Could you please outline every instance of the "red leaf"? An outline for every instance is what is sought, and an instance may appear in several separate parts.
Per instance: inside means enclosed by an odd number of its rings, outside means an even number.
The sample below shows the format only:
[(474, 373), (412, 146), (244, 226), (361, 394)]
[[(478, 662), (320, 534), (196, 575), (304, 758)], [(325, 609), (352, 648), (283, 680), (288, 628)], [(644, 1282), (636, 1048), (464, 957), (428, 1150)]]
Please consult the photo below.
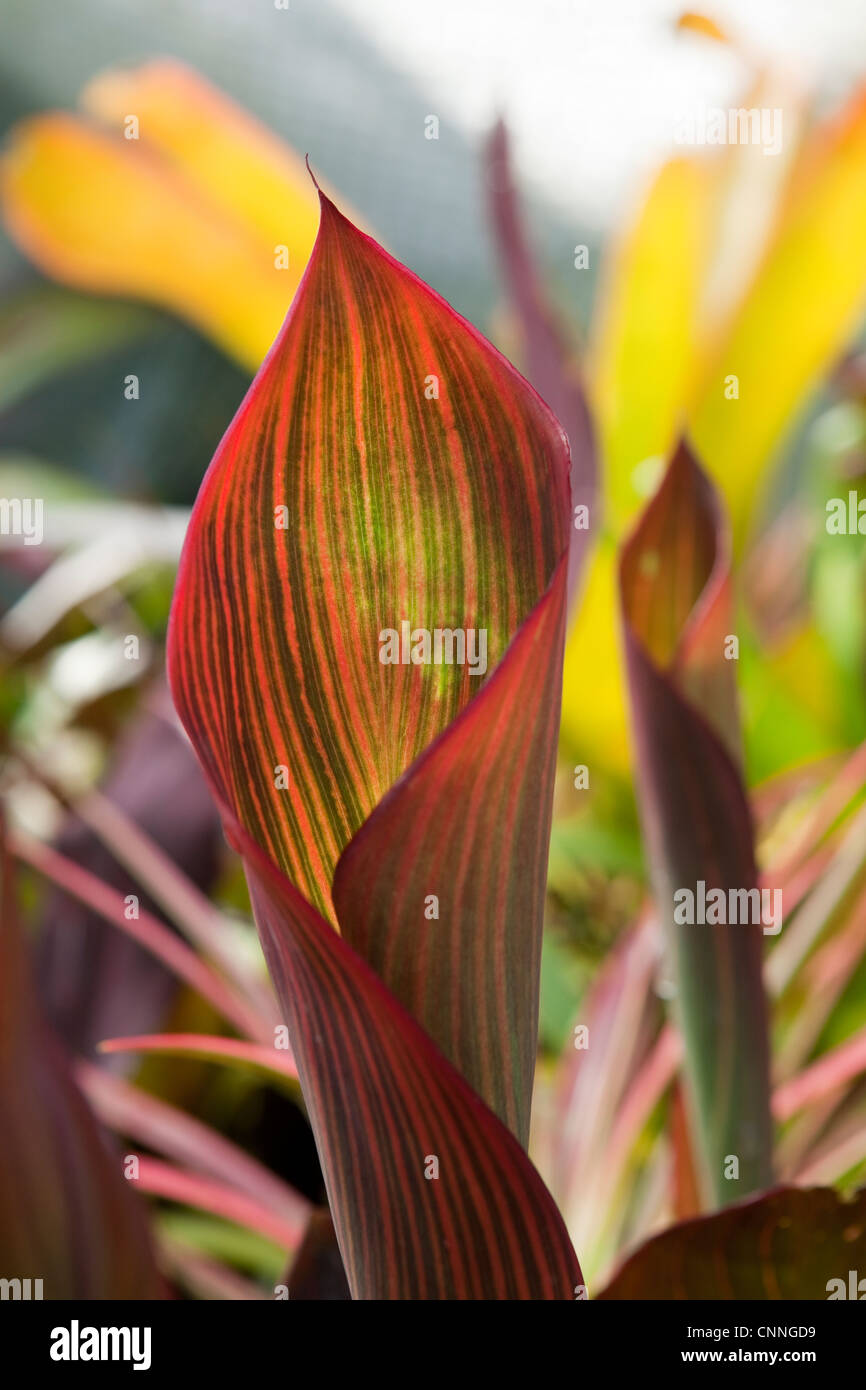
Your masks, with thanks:
[(866, 1268), (866, 1189), (847, 1203), (832, 1189), (779, 1188), (715, 1214), (676, 1224), (634, 1251), (598, 1298), (628, 1300), (736, 1300), (824, 1300), (840, 1289), (830, 1281), (840, 1281), (848, 1298), (849, 1270)]
[(231, 1038), (194, 1033), (184, 1034), (161, 1033), (152, 1035), (140, 1035), (103, 1040), (98, 1050), (109, 1054), (130, 1051), (186, 1056), (216, 1061), (264, 1072), (271, 1080), (297, 1082), (297, 1070), (291, 1055), (285, 1051)]
[[(582, 1280), (564, 1225), (538, 1174), (510, 1132), (496, 1119), (360, 957), (335, 933), (237, 825), (235, 832), (244, 857), (255, 913), (268, 963), (287, 1019), (307, 1107), (316, 1137), (344, 1264), (355, 1299), (571, 1299)], [(425, 1176), (435, 1157), (439, 1176)]]
[(135, 1182), (143, 1191), (207, 1211), (255, 1231), (289, 1250), (296, 1248), (301, 1240), (301, 1229), (296, 1219), (282, 1215), (265, 1204), (227, 1184), (146, 1156), (138, 1158), (139, 1170)]
[(172, 1158), (233, 1187), (297, 1225), (298, 1237), (309, 1217), (309, 1203), (267, 1168), (212, 1127), (153, 1095), (97, 1067), (81, 1062), (76, 1069), (77, 1080), (99, 1116), (118, 1133), (142, 1143), (164, 1156)]
[[(181, 565), (169, 636), (170, 679), (178, 709), (221, 803), (226, 829), (245, 860), (256, 919), (283, 1009), (322, 1163), (346, 1271), (355, 1298), (571, 1298), (581, 1276), (561, 1220), (525, 1153), (482, 1100), (525, 1137), (536, 1039), (540, 930), (559, 704), (569, 523), (566, 444), (557, 422), (513, 369), (436, 295), (351, 225), (323, 197), (320, 236), (286, 324), (214, 459), (195, 506)], [(410, 629), (485, 632), (490, 675), (485, 686), (466, 664), (383, 664), (380, 635), (406, 621)], [(434, 1158), (442, 1175), (424, 1177)]]

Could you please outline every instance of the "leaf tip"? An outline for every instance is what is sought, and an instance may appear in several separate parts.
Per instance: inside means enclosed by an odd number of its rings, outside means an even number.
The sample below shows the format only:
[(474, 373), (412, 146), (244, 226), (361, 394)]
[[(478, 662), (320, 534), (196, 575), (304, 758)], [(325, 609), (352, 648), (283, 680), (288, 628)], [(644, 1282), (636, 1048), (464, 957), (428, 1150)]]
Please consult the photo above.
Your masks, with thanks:
[(305, 162), (307, 170), (321, 199), (323, 198), (322, 190), (312, 169), (308, 152), (305, 156)]

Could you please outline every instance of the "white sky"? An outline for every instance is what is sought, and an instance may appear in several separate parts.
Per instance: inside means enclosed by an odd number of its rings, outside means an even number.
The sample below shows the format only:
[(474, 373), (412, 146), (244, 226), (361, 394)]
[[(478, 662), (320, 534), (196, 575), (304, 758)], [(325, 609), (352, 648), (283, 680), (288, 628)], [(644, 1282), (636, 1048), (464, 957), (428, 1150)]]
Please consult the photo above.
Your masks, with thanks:
[[(607, 222), (634, 187), (634, 180), (672, 146), (672, 132), (683, 114), (705, 105), (730, 105), (737, 97), (746, 68), (723, 46), (673, 31), (673, 19), (688, 6), (671, 0), (333, 0), (401, 70), (414, 77), (437, 115), (457, 122), (470, 136), (487, 129), (498, 113), (508, 119), (521, 176), (568, 212)], [(717, 0), (710, 6), (693, 5), (757, 49), (784, 61), (798, 78), (827, 92), (843, 92), (866, 67), (866, 0)]]

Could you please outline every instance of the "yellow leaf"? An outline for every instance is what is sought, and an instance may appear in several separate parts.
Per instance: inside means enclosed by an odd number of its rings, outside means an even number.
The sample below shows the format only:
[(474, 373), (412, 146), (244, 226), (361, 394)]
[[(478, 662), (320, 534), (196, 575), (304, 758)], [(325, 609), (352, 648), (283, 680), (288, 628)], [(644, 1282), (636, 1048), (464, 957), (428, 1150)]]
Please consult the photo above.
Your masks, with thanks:
[(742, 543), (770, 461), (810, 395), (853, 337), (866, 306), (866, 91), (861, 90), (836, 121), (814, 133), (797, 162), (779, 221), (753, 285), (718, 349), (692, 417), (692, 435), (699, 457), (724, 490), (732, 516), (735, 540)]
[(223, 210), (224, 217), (240, 220), (273, 256), (276, 246), (287, 246), (289, 266), (303, 272), (318, 229), (319, 203), (313, 183), (303, 161), (267, 128), (190, 68), (172, 59), (157, 59), (133, 69), (112, 69), (95, 77), (81, 95), (82, 105), (93, 117), (120, 130), (129, 113), (136, 114), (141, 141), (187, 180), (189, 189)]
[(710, 18), (702, 13), (691, 11), (686, 11), (679, 16), (675, 25), (680, 30), (695, 33), (718, 42), (729, 43), (728, 35)]
[(303, 162), (269, 131), (193, 71), (172, 60), (159, 59), (133, 70), (107, 72), (93, 80), (82, 98), (93, 119), (52, 112), (15, 126), (0, 164), (0, 199), (7, 228), (25, 253), (49, 276), (83, 290), (146, 299), (184, 318), (248, 368), (258, 366), (274, 338), (306, 267), (318, 226), (318, 197)]
[(563, 752), (577, 761), (625, 776), (629, 768), (628, 721), (619, 640), (620, 627), (616, 545), (608, 536), (600, 541), (590, 558), (577, 613), (566, 644), (561, 731)]
[(668, 162), (656, 177), (639, 217), (607, 267), (591, 362), (591, 390), (600, 437), (606, 488), (605, 520), (617, 530), (654, 489), (657, 476), (651, 461), (666, 459), (682, 426), (697, 355), (697, 305), (709, 250), (714, 168), (694, 160), (681, 158)]
[(243, 363), (255, 367), (276, 334), (296, 284), (287, 275), (279, 281), (272, 259), (240, 228), (215, 215), (207, 205), (189, 196), (188, 188), (132, 141), (125, 141), (70, 115), (50, 114), (17, 125), (0, 167), (0, 194), (6, 226), (15, 240), (42, 271), (55, 279), (87, 291), (145, 299), (182, 316)]

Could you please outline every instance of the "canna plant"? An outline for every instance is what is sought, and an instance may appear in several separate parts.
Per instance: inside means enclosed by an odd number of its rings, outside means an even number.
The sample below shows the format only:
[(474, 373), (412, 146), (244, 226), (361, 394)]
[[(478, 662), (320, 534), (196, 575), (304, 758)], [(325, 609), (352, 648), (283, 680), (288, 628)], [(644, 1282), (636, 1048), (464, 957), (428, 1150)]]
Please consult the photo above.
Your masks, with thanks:
[[(753, 904), (769, 890), (759, 889), (750, 809), (742, 779), (737, 694), (731, 658), (731, 574), (723, 519), (716, 492), (685, 445), (679, 447), (657, 492), (622, 552), (620, 572), (626, 659), (631, 692), (644, 827), (660, 919), (669, 932), (700, 1155), (701, 1179), (706, 1199), (724, 1204), (734, 1163), (739, 1192), (765, 1189), (772, 1181), (772, 1137), (768, 1027), (762, 975), (762, 931), (773, 927), (765, 912), (728, 915), (727, 902)], [(724, 901), (725, 912), (689, 911), (690, 895)]]
[[(553, 415), (506, 361), (445, 303), (355, 227), (322, 194), (320, 234), (287, 321), (217, 452), (193, 511), (180, 565), (168, 641), (169, 676), (176, 704), (223, 813), (228, 836), (243, 860), (262, 945), (286, 1020), (352, 1295), (361, 1298), (574, 1298), (582, 1277), (561, 1218), (525, 1154), (536, 1044), (541, 930), (559, 711), (570, 527), (567, 442)], [(436, 650), (441, 633), (447, 643), (482, 635), (490, 671), (482, 686), (461, 651)]]
[[(324, 1171), (333, 1221), (352, 1296), (372, 1298), (559, 1298), (585, 1295), (580, 1269), (552, 1199), (523, 1154), (534, 1065), (540, 908), (556, 721), (555, 699), (568, 566), (567, 452), (554, 422), (527, 385), (451, 310), (322, 199), (322, 226), (307, 273), (281, 335), (212, 463), (194, 511), (180, 568), (169, 643), (172, 691), (246, 869), (255, 916), (284, 1015)], [(645, 816), (661, 917), (677, 883), (701, 877), (710, 890), (758, 891), (751, 816), (740, 773), (735, 693), (724, 650), (730, 580), (722, 519), (712, 486), (684, 446), (622, 555), (621, 583)], [(693, 929), (673, 937), (685, 1050), (686, 1101), (694, 1144), (681, 1136), (700, 1208), (749, 1193), (763, 1194), (774, 1178), (767, 1021), (760, 930)], [(819, 1296), (827, 1272), (864, 1237), (855, 1212), (832, 1193), (796, 1194), (782, 1188), (648, 1243), (609, 1285), (605, 1297), (677, 1296), (683, 1278), (709, 1295)], [(487, 555), (494, 566), (514, 537), (488, 531), (489, 508), (476, 502), (492, 467), (502, 489), (516, 487), (528, 517), (537, 505), (561, 517), (557, 551), (535, 555), (537, 587), (519, 607), (511, 643), (490, 621), (493, 674), (473, 698), (470, 675), (453, 670), (430, 692), (426, 625), (412, 627), (418, 604), (450, 602), (448, 625), (480, 626), (486, 603), (469, 608), (445, 557)], [(438, 498), (450, 498), (454, 467), (480, 470), (451, 546), (435, 557), (417, 529), (417, 498), (438, 535), (455, 523)], [(642, 1087), (651, 1104), (673, 1079), (679, 1052), (663, 1033)], [(396, 710), (383, 639), (392, 627), (411, 628)], [(713, 1282), (719, 1264), (738, 1264), (744, 1247), (753, 1257), (747, 1280)], [(501, 472), (511, 438), (526, 444), (529, 473)], [(384, 498), (396, 487), (409, 513), (389, 512)], [(821, 1255), (803, 1269), (803, 1253), (820, 1231)], [(509, 562), (501, 579), (505, 589), (521, 575)], [(351, 400), (351, 424), (331, 402)], [(306, 804), (319, 810), (303, 827)]]

